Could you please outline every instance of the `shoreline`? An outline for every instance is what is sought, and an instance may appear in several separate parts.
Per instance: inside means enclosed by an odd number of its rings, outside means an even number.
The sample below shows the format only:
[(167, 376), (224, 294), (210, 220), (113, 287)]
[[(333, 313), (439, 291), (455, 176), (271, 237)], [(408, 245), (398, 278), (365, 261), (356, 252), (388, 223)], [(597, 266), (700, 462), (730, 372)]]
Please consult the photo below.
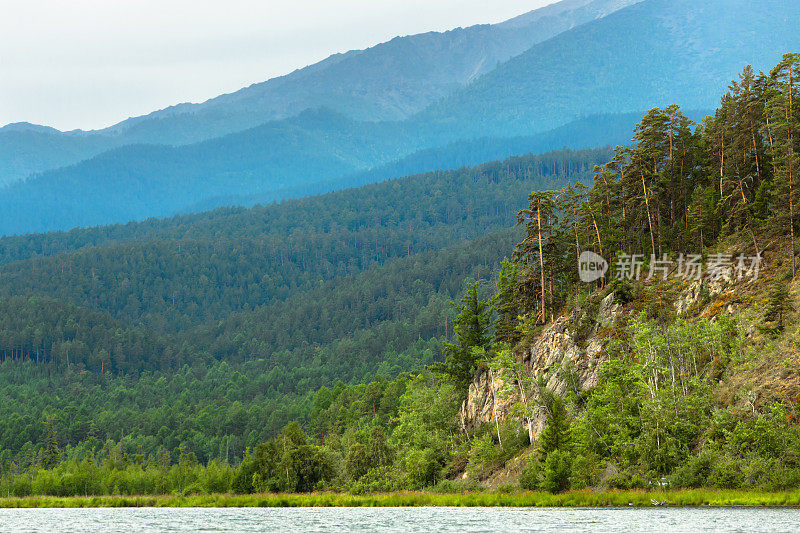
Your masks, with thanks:
[(671, 491), (575, 491), (558, 494), (534, 492), (501, 493), (479, 492), (452, 493), (404, 492), (357, 495), (342, 493), (278, 494), (248, 494), (244, 495), (226, 494), (195, 495), (73, 496), (69, 497), (43, 496), (0, 498), (0, 508), (114, 508), (139, 507), (393, 507), (647, 507), (800, 507), (800, 490), (774, 493), (726, 490), (711, 491), (699, 489)]

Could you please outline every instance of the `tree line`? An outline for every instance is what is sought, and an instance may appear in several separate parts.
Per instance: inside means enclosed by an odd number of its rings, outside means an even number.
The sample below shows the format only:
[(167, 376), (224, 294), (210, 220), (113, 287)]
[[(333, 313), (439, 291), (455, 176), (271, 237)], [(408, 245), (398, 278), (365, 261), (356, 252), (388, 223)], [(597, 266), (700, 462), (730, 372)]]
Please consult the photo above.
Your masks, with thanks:
[[(651, 110), (635, 129), (632, 146), (617, 148), (609, 160), (596, 166), (592, 188), (575, 183), (558, 190), (533, 192), (517, 217), (523, 232), (496, 257), (490, 283), (469, 283), (452, 311), (429, 306), (430, 317), (447, 317), (443, 335), (408, 342), (396, 366), (381, 366), (380, 376), (365, 371), (379, 359), (361, 358), (356, 343), (334, 331), (302, 331), (316, 340), (341, 342), (341, 351), (323, 357), (315, 347), (297, 359), (298, 374), (283, 373), (277, 362), (290, 360), (295, 339), (287, 335), (284, 350), (263, 358), (184, 367), (178, 375), (51, 374), (30, 361), (5, 363), (9, 402), (0, 477), (6, 494), (59, 493), (81, 472), (92, 472), (93, 492), (303, 491), (329, 488), (357, 492), (428, 488), (459, 490), (474, 488), (514, 456), (525, 460), (519, 482), (523, 488), (553, 491), (592, 487), (620, 488), (707, 487), (777, 490), (800, 487), (800, 430), (796, 422), (795, 357), (780, 341), (795, 320), (790, 299), (780, 288), (794, 275), (795, 194), (798, 112), (794, 103), (799, 55), (789, 54), (771, 73), (755, 75), (747, 68), (722, 99), (720, 110), (699, 125), (687, 120), (677, 106)], [(581, 251), (592, 250), (610, 259), (626, 252), (658, 258), (683, 251), (706, 253), (726, 245), (756, 253), (771, 251), (769, 278), (749, 287), (755, 301), (767, 300), (766, 310), (753, 307), (756, 335), (722, 312), (706, 286), (693, 307), (680, 316), (672, 309), (680, 287), (657, 279), (647, 283), (620, 280), (580, 285), (577, 264)], [(604, 332), (609, 340), (598, 386), (586, 392), (577, 387), (569, 367), (558, 369), (569, 389), (560, 397), (527, 374), (518, 355), (549, 321), (566, 310), (578, 310), (577, 334), (593, 331), (599, 302), (612, 292), (619, 303), (629, 304), (625, 321)], [(502, 383), (499, 393), (510, 400), (512, 417), (467, 433), (456, 413), (479, 365)], [(389, 286), (364, 287), (356, 277), (338, 297), (338, 309), (352, 308), (364, 334), (391, 324), (401, 327), (415, 317), (378, 303), (375, 317), (393, 317), (381, 325), (371, 323), (350, 295), (387, 294)], [(209, 339), (243, 335), (233, 346), (247, 346), (240, 355), (252, 354), (270, 313), (212, 328)], [(425, 302), (403, 270), (384, 264), (386, 276), (410, 287), (408, 304), (417, 310)], [(75, 393), (74, 407), (49, 417), (45, 411), (62, 385)], [(76, 400), (88, 389), (98, 398), (110, 389), (115, 393), (99, 417), (94, 415), (92, 401)], [(523, 423), (537, 408), (547, 413), (544, 431), (536, 440)], [(146, 405), (139, 431), (125, 434), (124, 422)], [(386, 336), (370, 345), (382, 356), (396, 354)], [(361, 367), (349, 384), (334, 384), (335, 374)], [(398, 368), (413, 361), (433, 364), (398, 376)], [(759, 374), (779, 365), (782, 377), (765, 382)], [(409, 273), (430, 263), (406, 258)], [(336, 368), (335, 373), (304, 381), (322, 368)], [(299, 384), (297, 391), (277, 386), (288, 379)], [(318, 312), (316, 323), (331, 324), (330, 316)], [(20, 416), (13, 408), (39, 405)], [(79, 431), (64, 438), (73, 420)], [(431, 282), (443, 270), (431, 269)]]
[(515, 303), (525, 309), (537, 309), (537, 321), (542, 324), (560, 310), (578, 283), (578, 259), (582, 251), (594, 251), (613, 263), (618, 254), (642, 254), (646, 264), (683, 253), (706, 253), (729, 235), (746, 235), (748, 255), (761, 254), (773, 238), (788, 235), (787, 261), (791, 266), (791, 276), (796, 276), (797, 182), (800, 117), (797, 101), (800, 54), (787, 54), (771, 72), (756, 74), (749, 65), (730, 86), (715, 114), (697, 124), (688, 119), (677, 105), (650, 110), (635, 128), (631, 145), (617, 147), (611, 160), (594, 168), (594, 185), (590, 188), (577, 183), (558, 190), (532, 192), (528, 207), (519, 213), (518, 222), (525, 227), (526, 237), (515, 249), (514, 257), (519, 280)]

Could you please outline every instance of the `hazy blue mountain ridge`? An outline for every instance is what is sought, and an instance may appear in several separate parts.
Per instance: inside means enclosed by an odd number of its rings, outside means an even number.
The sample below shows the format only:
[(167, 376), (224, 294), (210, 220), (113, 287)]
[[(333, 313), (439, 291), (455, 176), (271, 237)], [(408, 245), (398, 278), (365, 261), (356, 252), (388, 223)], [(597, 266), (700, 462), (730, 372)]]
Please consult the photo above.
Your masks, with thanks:
[[(489, 161), (500, 160), (516, 155), (542, 153), (553, 150), (625, 144), (629, 141), (634, 126), (641, 118), (641, 112), (628, 114), (600, 115), (583, 118), (545, 133), (528, 136), (508, 137), (492, 137), (455, 141), (443, 146), (420, 150), (390, 163), (335, 179), (299, 185), (267, 192), (210, 197), (200, 202), (178, 209), (178, 213), (195, 213), (227, 206), (238, 206), (251, 207), (258, 204), (264, 205), (288, 199), (320, 194), (428, 171), (432, 169), (452, 170)], [(698, 120), (709, 112), (696, 111), (687, 113)]]
[[(509, 139), (506, 149), (518, 149), (518, 137), (541, 135), (583, 117), (623, 113), (641, 114), (654, 105), (680, 104), (686, 109), (709, 109), (715, 107), (719, 92), (748, 62), (761, 69), (775, 63), (783, 53), (800, 48), (800, 4), (787, 4), (780, 0), (763, 0), (756, 4), (742, 0), (713, 0), (700, 4), (684, 0), (646, 0), (588, 24), (579, 26), (537, 45), (414, 116), (401, 121), (358, 121), (330, 110), (305, 111), (298, 116), (193, 145), (173, 148), (127, 147), (70, 168), (52, 171), (5, 190), (0, 197), (0, 234), (11, 234), (142, 219), (151, 216), (163, 216), (195, 206), (211, 206), (238, 200), (239, 196), (260, 195), (257, 201), (272, 201), (293, 194), (323, 192), (332, 180), (344, 187), (389, 177), (461, 164), (458, 159), (468, 157), (473, 139)], [(599, 122), (560, 146), (582, 147), (624, 142), (611, 130), (626, 131)], [(456, 158), (444, 147), (466, 141)], [(489, 157), (510, 155), (497, 146)], [(444, 155), (431, 158), (429, 149)], [(345, 178), (358, 175), (353, 182)]]
[(338, 177), (396, 159), (416, 148), (398, 124), (356, 122), (327, 110), (313, 110), (290, 119), (270, 123), (242, 132), (188, 146), (132, 145), (117, 148), (75, 165), (43, 173), (25, 181), (12, 184), (0, 192), (0, 232), (8, 234), (67, 228), (169, 215), (181, 207), (206, 197), (222, 195), (232, 192), (251, 192), (272, 190)]
[[(501, 63), (556, 35), (642, 0), (565, 0), (495, 25), (480, 25), (443, 32), (432, 32), (395, 38), (370, 48), (335, 55), (319, 63), (199, 104), (182, 104), (135, 119), (125, 121), (109, 129), (121, 132), (134, 141), (184, 143), (244, 129), (269, 121), (289, 117), (311, 108), (325, 107), (359, 121), (394, 121), (404, 119), (495, 68)], [(175, 125), (148, 121), (169, 118)]]
[(605, 113), (624, 113), (677, 103), (688, 109), (710, 109), (718, 103), (720, 87), (725, 87), (749, 63), (757, 69), (767, 69), (776, 63), (785, 52), (800, 50), (800, 3), (781, 0), (709, 0), (702, 2), (691, 0), (646, 0), (591, 23), (572, 29), (534, 47), (422, 112), (412, 120), (436, 125), (439, 129), (458, 128), (463, 136), (525, 135), (553, 129), (582, 115)]
[(318, 63), (279, 77), (197, 104), (179, 104), (144, 116), (132, 118), (104, 130), (64, 132), (42, 127), (32, 136), (30, 124), (23, 133), (16, 128), (0, 128), (0, 185), (21, 179), (31, 174), (76, 163), (110, 149), (130, 144), (189, 144), (252, 128), (268, 122), (289, 118), (309, 109), (325, 107), (351, 118), (363, 121), (401, 120), (496, 67), (500, 63), (561, 32), (604, 15), (612, 10), (640, 0), (567, 0), (497, 25), (481, 25), (444, 32), (433, 32), (396, 38), (368, 49), (336, 54)]

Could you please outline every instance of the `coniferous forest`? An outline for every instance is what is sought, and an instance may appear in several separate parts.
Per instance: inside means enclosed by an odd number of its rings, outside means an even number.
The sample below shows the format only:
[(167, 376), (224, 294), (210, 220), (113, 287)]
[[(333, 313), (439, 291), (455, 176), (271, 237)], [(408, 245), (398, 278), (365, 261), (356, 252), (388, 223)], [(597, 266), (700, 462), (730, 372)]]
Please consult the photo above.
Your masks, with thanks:
[[(161, 220), (0, 239), (0, 392), (0, 496), (345, 491), (528, 489), (557, 493), (572, 489), (726, 488), (774, 491), (800, 488), (800, 332), (796, 318), (800, 128), (800, 54), (788, 54), (767, 74), (746, 67), (730, 85), (715, 113), (695, 123), (676, 105), (652, 109), (639, 121), (628, 144), (616, 148), (529, 155), (448, 172), (435, 172), (252, 209), (231, 208)], [(614, 276), (614, 268), (636, 254), (645, 275), (660, 265), (680, 265), (691, 254), (708, 263), (758, 257), (761, 270), (744, 281), (729, 274), (677, 278), (668, 267), (655, 276)], [(543, 342), (557, 334), (573, 339), (576, 356), (542, 366), (535, 357)], [(579, 256), (591, 250), (612, 264), (607, 276), (587, 284), (579, 280)], [(493, 406), (485, 420), (466, 421), (466, 406), (477, 401), (484, 382)]]

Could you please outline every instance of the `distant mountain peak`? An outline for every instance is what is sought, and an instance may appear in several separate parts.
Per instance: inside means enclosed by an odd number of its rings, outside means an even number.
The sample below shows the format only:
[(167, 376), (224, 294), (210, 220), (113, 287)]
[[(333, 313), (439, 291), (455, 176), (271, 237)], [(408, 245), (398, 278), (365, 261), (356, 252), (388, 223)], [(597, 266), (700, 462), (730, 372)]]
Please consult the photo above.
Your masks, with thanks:
[(16, 132), (31, 131), (45, 133), (61, 133), (60, 131), (52, 127), (35, 124), (28, 122), (17, 122), (8, 124), (0, 128), (0, 132)]
[[(187, 145), (215, 139), (293, 117), (307, 120), (314, 115), (300, 116), (305, 110), (325, 108), (352, 121), (368, 122), (399, 121), (409, 118), (490, 72), (499, 65), (560, 33), (593, 21), (614, 9), (626, 6), (638, 0), (564, 0), (503, 23), (478, 25), (441, 32), (432, 32), (397, 37), (369, 48), (333, 54), (324, 60), (284, 75), (197, 103), (180, 103), (142, 116), (132, 117), (102, 130), (60, 132), (54, 129), (22, 123), (0, 129), (0, 185), (16, 182), (34, 174), (74, 164), (116, 147), (135, 144)], [(22, 142), (25, 137), (36, 141)]]
[[(249, 128), (269, 121), (297, 115), (306, 109), (325, 107), (356, 120), (367, 121), (400, 120), (409, 117), (491, 70), (499, 64), (560, 33), (641, 1), (637, 0), (562, 0), (498, 24), (481, 24), (439, 32), (433, 31), (393, 38), (369, 48), (336, 53), (319, 62), (280, 76), (198, 103), (179, 104), (119, 123), (111, 128), (146, 142), (163, 142), (167, 144), (185, 144)], [(179, 126), (176, 133), (156, 133), (151, 126), (155, 118), (191, 122), (201, 121), (210, 116), (213, 123), (208, 127)], [(228, 119), (237, 126), (221, 125)], [(163, 137), (141, 139), (143, 135)]]
[(644, 1), (642, 0), (563, 0), (529, 12), (528, 12), (496, 25), (497, 27), (510, 29), (515, 28), (519, 28), (534, 24), (545, 19), (560, 16), (566, 13), (571, 12), (586, 11), (595, 13), (595, 19), (602, 17), (629, 6)]

